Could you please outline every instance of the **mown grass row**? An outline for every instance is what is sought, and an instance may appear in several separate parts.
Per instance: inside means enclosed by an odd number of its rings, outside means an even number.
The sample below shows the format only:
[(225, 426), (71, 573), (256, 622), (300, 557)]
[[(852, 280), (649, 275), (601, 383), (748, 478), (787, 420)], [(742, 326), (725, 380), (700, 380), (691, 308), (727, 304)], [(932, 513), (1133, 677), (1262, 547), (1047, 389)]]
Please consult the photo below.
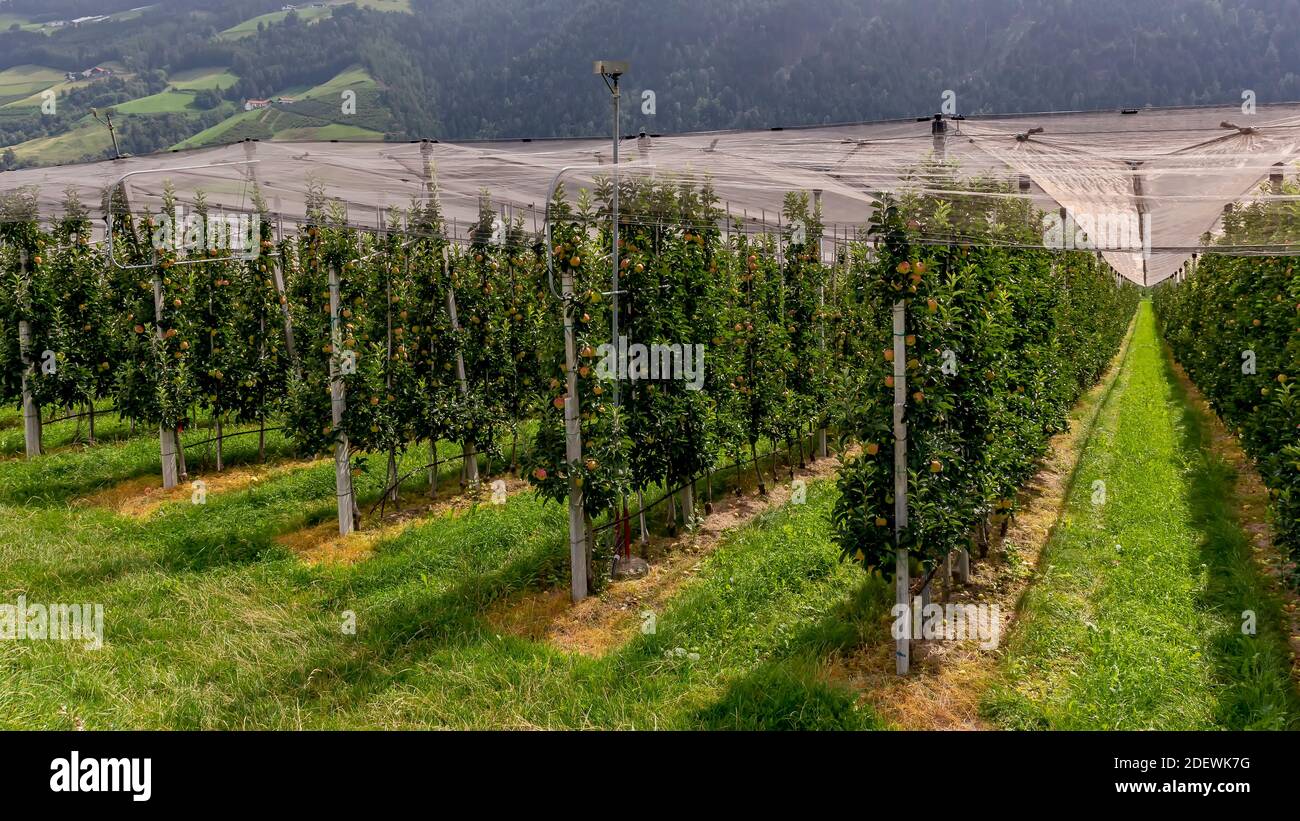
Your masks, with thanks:
[[(372, 559), (355, 567), (306, 567), (275, 542), (276, 535), (333, 518), (333, 468), (328, 464), (285, 472), (242, 490), (210, 495), (206, 505), (171, 502), (143, 522), (68, 501), (120, 481), (156, 473), (156, 440), (142, 432), (128, 441), (0, 465), (0, 585), (40, 602), (100, 602), (106, 605), (106, 647), (96, 652), (61, 642), (2, 643), (6, 726), (175, 727), (408, 726), (864, 726), (875, 722), (854, 706), (851, 694), (822, 684), (820, 657), (830, 645), (855, 642), (859, 622), (827, 618), (862, 581), (861, 574), (838, 564), (825, 516), (834, 488), (817, 482), (804, 505), (775, 512), (728, 538), (681, 602), (659, 617), (660, 630), (599, 661), (559, 652), (543, 644), (496, 635), (482, 616), (492, 604), (522, 591), (563, 587), (568, 574), (564, 511), (523, 493), (501, 506), (481, 505), (460, 518), (435, 517), (381, 543)], [(237, 466), (257, 460), (256, 435), (229, 441), (226, 462)], [(383, 477), (370, 472), (357, 481), (362, 500), (378, 499)], [(442, 494), (453, 492), (458, 463), (444, 463)], [(425, 489), (422, 471), (404, 488), (408, 504)], [(398, 471), (418, 469), (428, 455), (410, 452)], [(268, 453), (287, 456), (287, 443), (269, 433)], [(357, 635), (342, 632), (347, 610), (356, 614)], [(455, 456), (455, 445), (443, 445), (442, 458)]]
[[(1132, 729), (1295, 728), (1300, 720), (1300, 706), (1290, 680), (1290, 657), (1278, 616), (1280, 604), (1269, 592), (1251, 559), (1249, 543), (1231, 508), (1233, 474), (1208, 450), (1208, 434), (1180, 388), (1157, 338), (1150, 305), (1143, 303), (1131, 348), (1116, 385), (1081, 456), (1068, 506), (1043, 555), (1036, 579), (1024, 598), (1020, 623), (1008, 646), (1003, 681), (985, 698), (985, 713), (999, 724), (1013, 728)], [(1246, 612), (1255, 613), (1256, 634), (1242, 633)]]

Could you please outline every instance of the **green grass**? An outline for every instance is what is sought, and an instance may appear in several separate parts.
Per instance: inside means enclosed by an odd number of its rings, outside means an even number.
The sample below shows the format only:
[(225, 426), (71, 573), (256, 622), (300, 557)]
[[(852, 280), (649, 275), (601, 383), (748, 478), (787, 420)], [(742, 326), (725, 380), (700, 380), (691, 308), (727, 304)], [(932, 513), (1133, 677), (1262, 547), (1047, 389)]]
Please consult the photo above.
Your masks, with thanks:
[[(806, 503), (771, 510), (727, 535), (658, 611), (653, 634), (633, 633), (602, 658), (588, 657), (500, 631), (487, 615), (538, 591), (567, 589), (566, 511), (525, 491), (502, 505), (480, 504), (461, 516), (433, 516), (379, 542), (371, 558), (351, 566), (305, 566), (276, 537), (334, 518), (333, 466), (326, 462), (284, 471), (245, 489), (212, 494), (204, 506), (177, 500), (140, 521), (75, 502), (81, 497), (136, 477), (157, 476), (158, 446), (153, 430), (127, 436), (120, 423), (105, 416), (99, 432), (118, 437), (91, 450), (72, 446), (36, 460), (0, 459), (0, 600), (103, 603), (106, 646), (97, 650), (58, 641), (0, 642), (0, 728), (29, 728), (391, 728), (848, 729), (881, 727), (881, 719), (827, 673), (830, 660), (887, 636), (890, 587), (841, 562), (828, 518), (837, 494), (833, 481), (811, 482)], [(1276, 608), (1249, 562), (1248, 543), (1231, 515), (1225, 468), (1203, 454), (1204, 434), (1176, 387), (1144, 304), (1127, 357), (1085, 447), (1064, 516), (1044, 554), (984, 713), (1001, 726), (1032, 728), (1221, 728), (1294, 726), (1297, 713)], [(370, 455), (356, 486), (365, 511), (381, 492), (383, 456)], [(11, 454), (21, 443), (15, 410), (0, 409), (0, 443)], [(230, 441), (227, 464), (255, 462), (256, 435)], [(1256, 610), (1260, 635), (1240, 636), (1240, 612)], [(49, 427), (49, 441), (72, 445), (73, 422)], [(427, 459), (423, 447), (404, 454), (400, 471), (417, 470)], [(289, 444), (271, 432), (267, 450), (272, 460), (290, 456)], [(210, 471), (198, 446), (186, 450), (193, 476)], [(455, 486), (456, 463), (444, 463), (440, 485), (445, 495)], [(403, 488), (407, 501), (426, 490), (419, 471)], [(1092, 480), (1106, 481), (1107, 502), (1092, 508)], [(355, 635), (342, 630), (347, 612), (356, 615)], [(191, 444), (206, 435), (198, 425), (185, 435)]]
[(52, 86), (65, 80), (65, 73), (56, 69), (34, 65), (19, 65), (0, 71), (0, 97), (25, 97), (36, 94)]
[[(992, 688), (984, 703), (985, 715), (1007, 728), (1130, 729), (1296, 728), (1300, 711), (1289, 677), (1289, 654), (1280, 627), (1279, 602), (1268, 594), (1250, 559), (1249, 543), (1230, 509), (1232, 475), (1226, 466), (1207, 452), (1207, 435), (1179, 386), (1157, 336), (1150, 304), (1142, 304), (1128, 356), (1077, 467), (1066, 510), (1042, 556), (1037, 576), (1021, 604), (1021, 619), (1007, 648), (1002, 683)], [(1257, 613), (1258, 635), (1242, 635), (1242, 612)], [(1094, 481), (1105, 482), (1105, 504), (1093, 505)]]
[(196, 110), (193, 107), (195, 96), (192, 92), (167, 89), (162, 92), (123, 103), (116, 104), (111, 108), (118, 113), (125, 114), (142, 114), (183, 113)]
[(88, 115), (69, 130), (60, 134), (29, 140), (12, 147), (20, 159), (33, 159), (45, 164), (63, 164), (77, 162), (89, 155), (98, 155), (111, 147), (111, 138), (106, 128)]
[[(57, 96), (67, 90), (89, 84), (93, 81), (77, 80), (73, 81), (63, 80), (63, 81), (44, 87), (32, 94), (25, 97), (13, 99), (9, 102), (2, 104), (0, 108), (9, 109), (17, 109), (21, 108), (38, 109), (44, 101), (43, 92), (47, 90), (53, 90)], [(6, 95), (0, 95), (0, 99), (7, 99)], [(35, 116), (34, 111), (28, 116)]]
[(305, 98), (326, 97), (337, 100), (343, 90), (348, 89), (358, 90), (365, 89), (375, 89), (376, 83), (364, 67), (354, 65), (342, 71), (329, 80), (310, 89), (300, 95)]
[(213, 89), (225, 89), (238, 83), (239, 77), (228, 69), (220, 67), (212, 67), (187, 70), (175, 73), (168, 78), (172, 88), (184, 91), (197, 91)]
[(284, 141), (321, 141), (330, 140), (353, 141), (380, 141), (385, 137), (382, 133), (356, 126), (334, 123), (325, 126), (297, 128), (281, 130), (276, 133), (274, 139)]
[[(411, 13), (410, 0), (342, 0), (332, 0), (325, 7), (297, 8), (297, 14), (302, 21), (310, 23), (332, 14), (333, 7), (343, 5), (355, 5), (377, 11)], [(217, 34), (219, 39), (228, 40), (256, 35), (259, 23), (267, 26), (280, 23), (289, 15), (288, 11), (275, 11), (246, 20)]]
[[(289, 11), (276, 11), (251, 18), (221, 32), (217, 35), (219, 39), (228, 40), (256, 35), (259, 23), (268, 26), (282, 22), (288, 15)], [(332, 13), (332, 6), (310, 7), (296, 10), (298, 17), (305, 22), (310, 22), (328, 16)]]
[[(239, 111), (221, 122), (190, 137), (173, 147), (179, 150), (212, 144), (233, 142), (248, 137), (266, 140), (383, 140), (384, 132), (379, 130), (387, 120), (388, 114), (377, 107), (378, 85), (362, 66), (351, 66), (324, 83), (313, 87), (285, 88), (270, 98), (287, 97), (295, 98), (298, 102), (252, 111)], [(357, 92), (358, 112), (356, 116), (342, 115), (340, 105), (340, 94), (349, 89)]]
[[(277, 476), (251, 489), (212, 496), (206, 506), (172, 503), (142, 522), (67, 501), (125, 478), (155, 472), (156, 440), (144, 437), (26, 461), (0, 462), (0, 587), (31, 602), (99, 602), (105, 606), (105, 647), (98, 651), (60, 642), (0, 642), (0, 727), (188, 727), (665, 727), (833, 728), (875, 726), (878, 721), (845, 690), (825, 683), (824, 660), (832, 650), (857, 644), (865, 632), (880, 629), (886, 590), (871, 586), (856, 569), (839, 563), (826, 518), (835, 494), (832, 483), (813, 484), (807, 504), (773, 511), (727, 538), (659, 617), (655, 635), (640, 635), (601, 660), (564, 653), (544, 644), (497, 634), (483, 616), (492, 604), (524, 590), (567, 587), (565, 510), (522, 493), (503, 506), (484, 505), (459, 518), (433, 518), (379, 544), (375, 557), (351, 568), (306, 568), (273, 541), (275, 535), (332, 516), (332, 465), (326, 464)], [(252, 461), (255, 437), (245, 437), (227, 451), (232, 463)], [(375, 498), (380, 478), (366, 475), (359, 484), (362, 497)], [(357, 634), (341, 631), (344, 610), (356, 613)], [(404, 466), (419, 465), (423, 455), (408, 454)]]
[[(194, 148), (212, 143), (229, 142), (247, 136), (254, 136), (260, 138), (269, 138), (270, 130), (258, 128), (261, 119), (268, 110), (241, 111), (230, 117), (196, 134), (172, 147), (178, 149)], [(251, 129), (257, 132), (247, 134), (239, 133)]]
[(47, 33), (54, 30), (45, 27), (42, 23), (34, 22), (31, 19), (21, 15), (6, 12), (0, 14), (0, 31), (8, 32), (16, 24), (21, 30), (28, 31), (43, 31)]
[(378, 11), (392, 12), (411, 13), (411, 9), (410, 0), (356, 0), (356, 5), (363, 8), (367, 8)]

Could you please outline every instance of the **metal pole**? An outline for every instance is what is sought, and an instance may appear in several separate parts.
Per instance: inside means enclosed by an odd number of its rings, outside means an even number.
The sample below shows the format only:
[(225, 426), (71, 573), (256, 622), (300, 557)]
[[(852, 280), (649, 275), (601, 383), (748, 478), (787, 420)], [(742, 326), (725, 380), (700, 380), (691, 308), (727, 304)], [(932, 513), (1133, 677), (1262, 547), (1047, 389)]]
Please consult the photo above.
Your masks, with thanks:
[[(900, 546), (908, 521), (907, 430), (905, 418), (906, 404), (906, 309), (904, 300), (898, 300), (893, 307), (894, 395), (893, 414), (894, 442), (894, 477), (896, 568), (896, 605), (903, 605), (911, 615), (908, 550)], [(913, 627), (909, 616), (906, 634), (896, 640), (896, 671), (898, 675), (907, 675), (910, 664), (910, 638)]]
[[(614, 113), (612, 154), (614, 167), (613, 174), (612, 219), (612, 295), (611, 344), (618, 347), (620, 290), (619, 249), (619, 178), (618, 174), (620, 129), (620, 106), (619, 75), (615, 74), (613, 78), (612, 92)], [(620, 382), (617, 371), (613, 387), (613, 403), (616, 413), (614, 419), (618, 419), (617, 411), (620, 406)]]

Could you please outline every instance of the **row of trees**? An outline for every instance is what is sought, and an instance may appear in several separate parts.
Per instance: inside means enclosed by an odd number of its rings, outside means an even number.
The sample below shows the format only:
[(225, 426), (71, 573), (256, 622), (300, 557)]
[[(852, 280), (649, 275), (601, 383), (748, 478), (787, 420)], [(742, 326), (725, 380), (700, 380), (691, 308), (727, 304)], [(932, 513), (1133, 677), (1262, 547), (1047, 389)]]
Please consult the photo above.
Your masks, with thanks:
[[(1137, 304), (1138, 289), (1130, 283), (1117, 284), (1115, 273), (1090, 252), (1063, 253), (1025, 247), (1037, 243), (1029, 227), (1039, 222), (1017, 198), (909, 197), (881, 202), (870, 227), (878, 245), (874, 255), (858, 251), (857, 284), (875, 308), (858, 316), (872, 339), (846, 427), (865, 447), (841, 472), (835, 519), (844, 553), (891, 577), (897, 549), (906, 548), (917, 569), (932, 570), (950, 554), (974, 542), (986, 552), (990, 525), (1007, 519), (1019, 488), (1029, 478), (1051, 435), (1066, 428), (1069, 409), (1083, 390), (1094, 383), (1117, 350)], [(908, 522), (896, 534), (893, 413), (896, 366), (888, 307), (901, 299), (905, 309)], [(916, 245), (919, 234), (988, 237), (982, 245)], [(998, 190), (997, 184), (976, 182), (982, 191)]]
[[(153, 240), (168, 224), (110, 199), (116, 226), (111, 247), (91, 242), (89, 213), (73, 199), (57, 225), (38, 227), (33, 195), (20, 192), (4, 202), (0, 350), (4, 398), (51, 406), (89, 405), (110, 398), (125, 418), (158, 428), (166, 483), (170, 459), (185, 474), (176, 433), (202, 415), (222, 424), (279, 422), (306, 453), (334, 450), (340, 461), (340, 497), (351, 500), (349, 461), (358, 451), (386, 457), (390, 481), (403, 450), (444, 441), (462, 442), (466, 480), (475, 481), (480, 453), (520, 465), (541, 494), (559, 501), (580, 487), (583, 519), (621, 518), (630, 500), (660, 486), (675, 492), (682, 522), (695, 517), (695, 482), (728, 464), (752, 463), (759, 493), (780, 476), (763, 473), (758, 452), (770, 446), (803, 462), (809, 432), (829, 430), (864, 447), (842, 472), (836, 522), (846, 555), (887, 573), (893, 556), (890, 310), (899, 299), (907, 302), (908, 455), (911, 521), (901, 544), (928, 565), (962, 544), (978, 521), (1005, 509), (1072, 402), (1112, 357), (1137, 297), (1091, 254), (1009, 249), (1016, 227), (987, 247), (918, 246), (916, 237), (1035, 224), (1014, 198), (910, 198), (881, 201), (871, 226), (827, 260), (819, 204), (803, 192), (786, 195), (780, 232), (755, 230), (723, 212), (708, 184), (627, 176), (620, 183), (618, 337), (611, 329), (612, 183), (554, 199), (548, 243), (484, 205), (467, 244), (446, 239), (433, 182), (424, 198), (388, 215), (389, 231), (359, 232), (321, 189), (311, 191), (307, 222), (295, 236), (276, 238), (263, 218), (248, 259), (222, 248), (159, 248)], [(576, 409), (581, 457), (571, 458), (564, 414)], [(562, 331), (566, 318), (574, 330), (570, 358)], [(525, 423), (536, 424), (531, 444), (519, 441)], [(200, 196), (192, 209), (200, 221), (210, 211)], [(355, 510), (343, 510), (341, 527), (355, 524)]]
[[(1296, 248), (1300, 213), (1297, 203), (1263, 200), (1226, 214), (1223, 235), (1209, 245), (1189, 274), (1157, 287), (1153, 305), (1175, 356), (1254, 461), (1269, 492), (1279, 541), (1295, 556), (1300, 550), (1300, 394), (1294, 384), (1300, 369), (1300, 287), (1295, 257), (1269, 253), (1269, 248)], [(1244, 256), (1213, 253), (1216, 245), (1260, 247), (1260, 256)], [(1280, 193), (1300, 196), (1300, 186), (1289, 181)]]

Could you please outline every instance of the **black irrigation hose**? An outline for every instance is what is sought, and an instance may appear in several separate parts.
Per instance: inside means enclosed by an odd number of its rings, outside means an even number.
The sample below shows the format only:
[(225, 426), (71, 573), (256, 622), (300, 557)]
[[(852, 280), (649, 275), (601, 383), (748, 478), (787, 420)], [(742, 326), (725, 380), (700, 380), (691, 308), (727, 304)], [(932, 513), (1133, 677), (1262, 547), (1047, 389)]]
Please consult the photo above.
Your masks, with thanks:
[(367, 513), (368, 516), (373, 514), (375, 509), (383, 505), (387, 499), (389, 494), (398, 489), (405, 480), (420, 472), (436, 466), (440, 466), (445, 463), (451, 463), (464, 458), (464, 453), (452, 456), (444, 460), (440, 459), (437, 463), (431, 462), (421, 467), (416, 468), (400, 476), (394, 484), (384, 488), (379, 498)]
[(223, 433), (222, 435), (202, 440), (196, 442), (186, 443), (182, 441), (182, 445), (191, 448), (221, 440), (258, 433), (260, 433), (283, 430), (283, 426), (277, 426), (266, 428), (257, 428), (235, 433)]
[[(78, 413), (56, 418), (50, 420), (42, 421), (43, 426), (85, 417), (92, 415), (90, 411)], [(101, 414), (114, 413), (118, 410), (116, 407), (106, 409), (93, 411), (95, 415)]]

